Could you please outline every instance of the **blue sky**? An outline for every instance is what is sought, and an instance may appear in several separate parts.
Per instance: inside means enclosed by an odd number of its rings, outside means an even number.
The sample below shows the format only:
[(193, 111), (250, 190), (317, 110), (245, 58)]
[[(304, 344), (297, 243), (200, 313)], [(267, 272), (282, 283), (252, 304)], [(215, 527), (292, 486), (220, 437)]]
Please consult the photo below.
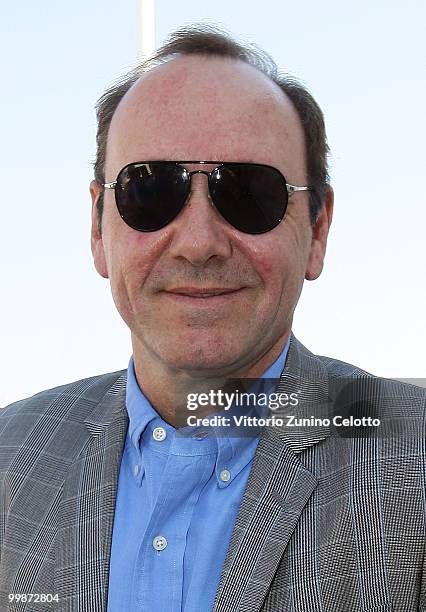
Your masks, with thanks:
[[(332, 181), (336, 192), (336, 207), (325, 270), (318, 282), (306, 283), (294, 322), (294, 332), (312, 351), (347, 360), (380, 375), (400, 377), (424, 377), (425, 309), (424, 237), (425, 213), (424, 162), (426, 88), (424, 76), (426, 7), (422, 1), (366, 1), (345, 3), (332, 0), (286, 3), (281, 1), (203, 3), (187, 0), (174, 3), (157, 0), (155, 7), (156, 43), (160, 44), (171, 30), (184, 24), (207, 19), (268, 50), (282, 69), (302, 79), (324, 109), (331, 150)], [(0, 27), (3, 94), (0, 101), (2, 192), (2, 216), (0, 254), (3, 291), (0, 309), (1, 365), (4, 381), (0, 387), (0, 405), (43, 389), (98, 373), (125, 368), (131, 353), (129, 333), (114, 308), (107, 282), (96, 275), (89, 250), (90, 204), (88, 190), (95, 147), (94, 103), (105, 87), (137, 61), (139, 50), (139, 13), (137, 0), (58, 3), (51, 0), (36, 4), (27, 1), (3, 6)]]

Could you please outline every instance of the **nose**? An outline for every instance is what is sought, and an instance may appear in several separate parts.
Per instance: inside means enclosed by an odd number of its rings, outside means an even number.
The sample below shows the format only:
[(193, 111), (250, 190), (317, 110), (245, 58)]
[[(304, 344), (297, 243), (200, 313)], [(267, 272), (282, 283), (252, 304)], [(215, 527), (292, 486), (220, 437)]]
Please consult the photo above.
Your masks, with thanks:
[(230, 228), (225, 220), (221, 216), (212, 203), (208, 191), (207, 177), (201, 175), (204, 173), (194, 172), (191, 178), (191, 192), (183, 209), (170, 226), (174, 230), (169, 250), (170, 254), (175, 258), (183, 257), (195, 266), (202, 267), (212, 258), (217, 257), (224, 259), (231, 257), (232, 249)]

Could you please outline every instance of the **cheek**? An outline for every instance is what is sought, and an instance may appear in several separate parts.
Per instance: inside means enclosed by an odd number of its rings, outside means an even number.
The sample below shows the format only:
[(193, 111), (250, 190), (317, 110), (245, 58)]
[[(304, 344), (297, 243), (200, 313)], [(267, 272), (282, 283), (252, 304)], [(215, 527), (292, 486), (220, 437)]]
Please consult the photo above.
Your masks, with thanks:
[(259, 265), (258, 269), (263, 279), (268, 279), (276, 274), (277, 270), (277, 262), (274, 256), (271, 256), (271, 254), (266, 254), (264, 257), (260, 258)]
[(156, 245), (157, 239), (154, 233), (150, 233), (138, 232), (125, 225), (119, 220), (113, 227), (108, 236), (107, 241), (107, 257), (109, 270), (113, 276), (121, 275), (130, 281), (135, 276), (142, 278), (148, 274), (149, 270), (152, 266), (152, 262), (156, 252)]
[(126, 232), (112, 232), (109, 237), (107, 253), (107, 262), (112, 292), (116, 303), (124, 304), (134, 301), (140, 294), (141, 289), (152, 265), (145, 255), (150, 252), (141, 242), (139, 236), (132, 235)]
[(292, 234), (286, 236), (282, 236), (280, 241), (275, 240), (262, 249), (258, 248), (256, 254), (256, 267), (264, 283), (266, 307), (271, 308), (283, 308), (288, 309), (296, 303), (303, 284), (306, 255), (305, 251)]
[(276, 239), (272, 236), (267, 234), (256, 236), (251, 236), (245, 235), (243, 240), (240, 240), (237, 245), (244, 257), (256, 271), (260, 278), (266, 281), (276, 273), (282, 259), (282, 244), (278, 243)]
[(253, 242), (250, 249), (252, 261), (255, 262), (256, 270), (264, 282), (265, 286), (282, 282), (283, 279), (287, 277), (294, 267), (296, 250), (294, 245), (290, 239), (283, 237), (279, 240), (272, 236), (266, 238), (260, 243)]

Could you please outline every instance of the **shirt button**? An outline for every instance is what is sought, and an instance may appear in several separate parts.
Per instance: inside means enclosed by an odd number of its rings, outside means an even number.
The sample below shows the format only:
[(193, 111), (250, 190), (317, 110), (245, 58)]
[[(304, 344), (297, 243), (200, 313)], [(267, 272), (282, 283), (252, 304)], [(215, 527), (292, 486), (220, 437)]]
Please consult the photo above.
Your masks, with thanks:
[(167, 545), (167, 541), (165, 537), (163, 536), (156, 536), (153, 540), (152, 544), (155, 550), (160, 551), (161, 551), (165, 549)]
[(220, 478), (223, 482), (227, 482), (230, 480), (231, 476), (230, 471), (226, 469), (222, 469), (220, 473)]
[(135, 477), (137, 477), (139, 473), (139, 465), (135, 464), (134, 467), (133, 472)]
[(166, 438), (167, 434), (165, 429), (162, 427), (156, 427), (153, 431), (152, 433), (154, 440), (158, 441), (162, 441)]

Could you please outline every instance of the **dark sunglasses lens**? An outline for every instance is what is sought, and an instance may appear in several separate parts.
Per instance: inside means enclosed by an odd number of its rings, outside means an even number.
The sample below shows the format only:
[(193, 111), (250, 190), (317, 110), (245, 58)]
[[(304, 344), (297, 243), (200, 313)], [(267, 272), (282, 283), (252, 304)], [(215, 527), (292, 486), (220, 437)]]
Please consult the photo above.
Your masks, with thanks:
[(253, 164), (225, 164), (214, 171), (210, 180), (210, 186), (211, 196), (216, 207), (222, 216), (239, 231), (252, 234), (257, 234), (269, 231), (278, 225), (284, 216), (286, 210), (288, 197), (285, 180), (281, 173), (273, 167)]
[(143, 163), (139, 164), (131, 164), (122, 169), (117, 179), (117, 184), (115, 190), (117, 207), (120, 215), (127, 225), (139, 231), (155, 231), (167, 225), (177, 216), (184, 206), (189, 190), (189, 175), (183, 167), (173, 163)]

